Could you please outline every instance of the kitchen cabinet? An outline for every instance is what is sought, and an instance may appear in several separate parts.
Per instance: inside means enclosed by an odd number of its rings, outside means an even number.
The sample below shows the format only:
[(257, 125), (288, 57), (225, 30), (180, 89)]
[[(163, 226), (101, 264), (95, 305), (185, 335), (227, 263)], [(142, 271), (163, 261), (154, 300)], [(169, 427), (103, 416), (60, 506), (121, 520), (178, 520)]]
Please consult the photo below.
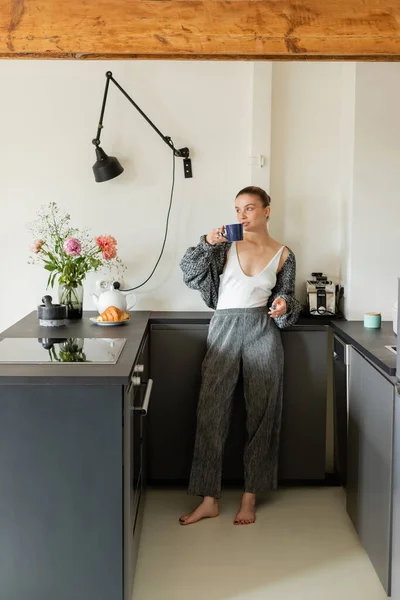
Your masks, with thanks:
[(198, 392), (200, 387), (201, 365), (206, 349), (208, 325), (199, 324), (193, 325), (181, 325), (168, 324), (150, 326), (151, 343), (150, 358), (151, 375), (154, 382), (152, 403), (150, 407), (148, 421), (147, 458), (147, 469), (149, 481), (176, 481), (188, 479), (190, 470), (196, 424), (196, 407)]
[(124, 390), (124, 529), (126, 533), (124, 537), (124, 558), (125, 600), (130, 600), (132, 593), (133, 582), (139, 549), (145, 499), (146, 483), (146, 433), (147, 411), (151, 396), (153, 381), (149, 377), (149, 338), (147, 334), (143, 341), (133, 368), (131, 380)]
[[(138, 313), (132, 325), (107, 330), (107, 336), (126, 338), (126, 344), (117, 364), (0, 364), (0, 599), (12, 600), (24, 598), (31, 600), (131, 600), (134, 574), (139, 542), (145, 483), (144, 463), (146, 424), (146, 406), (150, 400), (148, 320), (149, 313)], [(64, 327), (65, 337), (78, 338), (102, 337), (105, 331), (85, 318)], [(8, 336), (42, 338), (45, 332), (38, 327), (37, 314), (33, 313), (9, 330)]]
[(281, 331), (285, 357), (284, 378), (283, 407), (279, 474), (282, 480), (321, 480), (325, 478), (326, 436), (326, 407), (327, 385), (328, 343), (328, 333), (326, 329), (320, 330), (299, 330)]
[(53, 600), (58, 599), (93, 600), (124, 599), (123, 562), (124, 537), (123, 520), (123, 455), (123, 388), (110, 386), (43, 385), (3, 385), (0, 390), (0, 597), (9, 600)]
[(335, 471), (341, 485), (345, 487), (346, 483), (347, 455), (347, 431), (348, 409), (348, 385), (349, 357), (350, 345), (346, 343), (336, 335), (333, 338), (333, 413), (334, 435), (334, 465)]
[[(189, 477), (196, 429), (196, 411), (201, 379), (201, 366), (206, 350), (208, 324), (168, 324), (151, 324), (151, 340), (150, 361), (151, 375), (154, 380), (153, 394), (148, 421), (148, 477), (150, 482), (187, 482)], [(282, 332), (285, 355), (284, 398), (280, 457), (280, 480), (322, 480), (325, 476), (326, 391), (328, 350), (327, 330), (322, 327), (317, 330), (290, 330)], [(240, 482), (244, 479), (242, 459), (246, 435), (245, 428), (245, 412), (242, 383), (240, 379), (233, 400), (232, 420), (224, 455), (223, 480), (227, 482)]]
[(353, 524), (387, 594), (390, 594), (391, 533), (392, 525), (392, 495), (394, 400), (395, 389), (392, 382), (360, 353), (353, 346), (350, 350), (349, 385), (348, 453), (347, 462), (347, 494), (346, 507)]

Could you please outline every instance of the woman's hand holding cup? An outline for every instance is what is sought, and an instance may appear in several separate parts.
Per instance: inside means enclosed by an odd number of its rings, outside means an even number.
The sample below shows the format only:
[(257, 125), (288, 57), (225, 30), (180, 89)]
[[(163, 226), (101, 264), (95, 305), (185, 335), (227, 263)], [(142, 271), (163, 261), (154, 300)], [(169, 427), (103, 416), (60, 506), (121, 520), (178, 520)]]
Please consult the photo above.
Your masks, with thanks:
[(226, 227), (222, 226), (221, 227), (214, 229), (213, 229), (208, 233), (206, 237), (206, 241), (210, 244), (213, 245), (220, 243), (228, 242), (227, 238), (225, 236), (224, 238), (225, 228)]

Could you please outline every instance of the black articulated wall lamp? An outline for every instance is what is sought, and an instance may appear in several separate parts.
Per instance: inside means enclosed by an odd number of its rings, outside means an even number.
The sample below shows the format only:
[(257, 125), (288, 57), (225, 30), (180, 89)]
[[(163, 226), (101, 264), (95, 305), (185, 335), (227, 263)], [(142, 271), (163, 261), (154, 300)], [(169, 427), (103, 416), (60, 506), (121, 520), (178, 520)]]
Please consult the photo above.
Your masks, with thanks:
[(96, 146), (96, 162), (93, 166), (93, 170), (96, 182), (103, 182), (114, 178), (121, 174), (124, 170), (117, 158), (108, 156), (100, 146), (100, 137), (103, 126), (103, 120), (110, 80), (116, 86), (157, 133), (161, 138), (171, 149), (175, 157), (183, 158), (184, 174), (186, 178), (192, 177), (191, 159), (189, 157), (189, 149), (186, 147), (180, 149), (176, 149), (170, 137), (164, 136), (161, 132), (126, 92), (112, 76), (112, 72), (109, 71), (105, 74), (107, 79), (104, 94), (99, 123), (96, 138), (91, 141)]
[(164, 136), (154, 124), (132, 99), (113, 77), (109, 70), (106, 74), (106, 83), (98, 128), (96, 138), (91, 141), (96, 146), (96, 162), (93, 166), (93, 170), (96, 182), (102, 182), (110, 180), (121, 174), (124, 170), (116, 157), (108, 156), (100, 146), (100, 136), (103, 125), (103, 120), (110, 81), (115, 85), (136, 109), (151, 126), (172, 151), (172, 180), (169, 204), (166, 220), (165, 232), (160, 254), (150, 275), (140, 284), (121, 291), (132, 291), (140, 288), (147, 283), (154, 273), (162, 257), (167, 239), (169, 222), (174, 191), (175, 179), (175, 161), (176, 157), (183, 158), (184, 172), (185, 178), (192, 178), (192, 172), (191, 160), (189, 157), (189, 150), (187, 147), (176, 149), (170, 137)]

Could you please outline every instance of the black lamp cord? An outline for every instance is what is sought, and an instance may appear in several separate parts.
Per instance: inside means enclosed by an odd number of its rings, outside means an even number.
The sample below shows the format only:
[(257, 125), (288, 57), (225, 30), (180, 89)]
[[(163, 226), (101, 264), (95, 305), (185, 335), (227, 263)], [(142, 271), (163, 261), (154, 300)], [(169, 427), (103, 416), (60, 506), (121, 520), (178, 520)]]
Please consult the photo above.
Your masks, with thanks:
[[(189, 151), (187, 147), (176, 149), (171, 138), (162, 134), (162, 133), (144, 112), (113, 77), (111, 71), (106, 71), (106, 82), (100, 116), (96, 137), (92, 142), (98, 149), (100, 142), (101, 131), (103, 127), (103, 121), (106, 104), (110, 81), (114, 84), (141, 115), (162, 139), (172, 150), (173, 161), (172, 178), (172, 182), (169, 206), (167, 216), (165, 234), (160, 254), (156, 263), (151, 273), (145, 281), (139, 285), (122, 291), (133, 291), (140, 288), (147, 283), (154, 273), (163, 255), (168, 233), (169, 220), (172, 204), (175, 181), (175, 157), (180, 157), (186, 159), (190, 164)], [(185, 169), (185, 176), (191, 177), (191, 174), (187, 175)]]
[(144, 282), (137, 286), (128, 289), (124, 289), (120, 291), (133, 291), (141, 287), (147, 283), (154, 273), (160, 261), (163, 254), (167, 238), (169, 222), (170, 215), (172, 204), (174, 190), (175, 180), (175, 153), (172, 154), (173, 159), (172, 178), (172, 182), (169, 205), (166, 222), (166, 226), (164, 238), (160, 254), (154, 267), (151, 273)]

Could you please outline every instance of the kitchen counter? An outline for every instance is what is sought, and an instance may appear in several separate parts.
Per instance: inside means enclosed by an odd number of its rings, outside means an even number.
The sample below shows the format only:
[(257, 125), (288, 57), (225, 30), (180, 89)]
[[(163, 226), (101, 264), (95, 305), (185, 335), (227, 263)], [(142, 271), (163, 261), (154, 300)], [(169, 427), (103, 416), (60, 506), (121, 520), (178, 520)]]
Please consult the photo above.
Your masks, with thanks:
[(126, 343), (116, 364), (63, 363), (45, 364), (0, 364), (0, 384), (16, 384), (23, 385), (44, 383), (61, 385), (88, 384), (124, 385), (129, 383), (130, 377), (134, 362), (144, 336), (148, 328), (150, 311), (139, 311), (132, 313), (131, 320), (127, 324), (114, 327), (101, 327), (91, 322), (88, 318), (99, 315), (93, 311), (84, 311), (83, 319), (78, 321), (70, 321), (66, 327), (56, 328), (40, 327), (36, 312), (34, 311), (0, 334), (0, 337), (42, 338), (126, 338)]
[(396, 355), (387, 349), (385, 345), (397, 345), (397, 338), (393, 331), (393, 325), (391, 321), (383, 321), (380, 329), (371, 329), (365, 328), (362, 321), (331, 321), (330, 324), (336, 334), (349, 344), (353, 346), (368, 358), (378, 367), (388, 375), (392, 377), (396, 376)]
[[(127, 338), (126, 344), (117, 363), (98, 365), (86, 363), (24, 364), (0, 364), (0, 384), (36, 384), (45, 383), (50, 384), (56, 380), (58, 385), (67, 384), (101, 384), (124, 385), (129, 383), (132, 367), (144, 336), (150, 324), (177, 323), (208, 324), (213, 314), (213, 311), (171, 311), (165, 312), (133, 311), (129, 322), (124, 325), (113, 327), (102, 327), (92, 323), (88, 318), (97, 316), (97, 311), (84, 311), (83, 319), (78, 321), (70, 321), (66, 327), (54, 328), (40, 327), (36, 311), (32, 312), (6, 330), (1, 333), (0, 337), (35, 338)], [(322, 330), (330, 324), (329, 319), (306, 317), (301, 316), (297, 324), (287, 330), (299, 331)]]
[[(205, 324), (209, 323), (214, 311), (186, 311), (158, 311), (150, 313), (150, 323), (162, 324), (165, 323), (178, 323), (182, 324), (186, 323), (197, 324)], [(304, 316), (302, 315), (294, 326), (285, 329), (285, 331), (317, 330), (321, 330), (330, 325), (331, 321), (331, 318), (325, 317), (318, 317)]]

